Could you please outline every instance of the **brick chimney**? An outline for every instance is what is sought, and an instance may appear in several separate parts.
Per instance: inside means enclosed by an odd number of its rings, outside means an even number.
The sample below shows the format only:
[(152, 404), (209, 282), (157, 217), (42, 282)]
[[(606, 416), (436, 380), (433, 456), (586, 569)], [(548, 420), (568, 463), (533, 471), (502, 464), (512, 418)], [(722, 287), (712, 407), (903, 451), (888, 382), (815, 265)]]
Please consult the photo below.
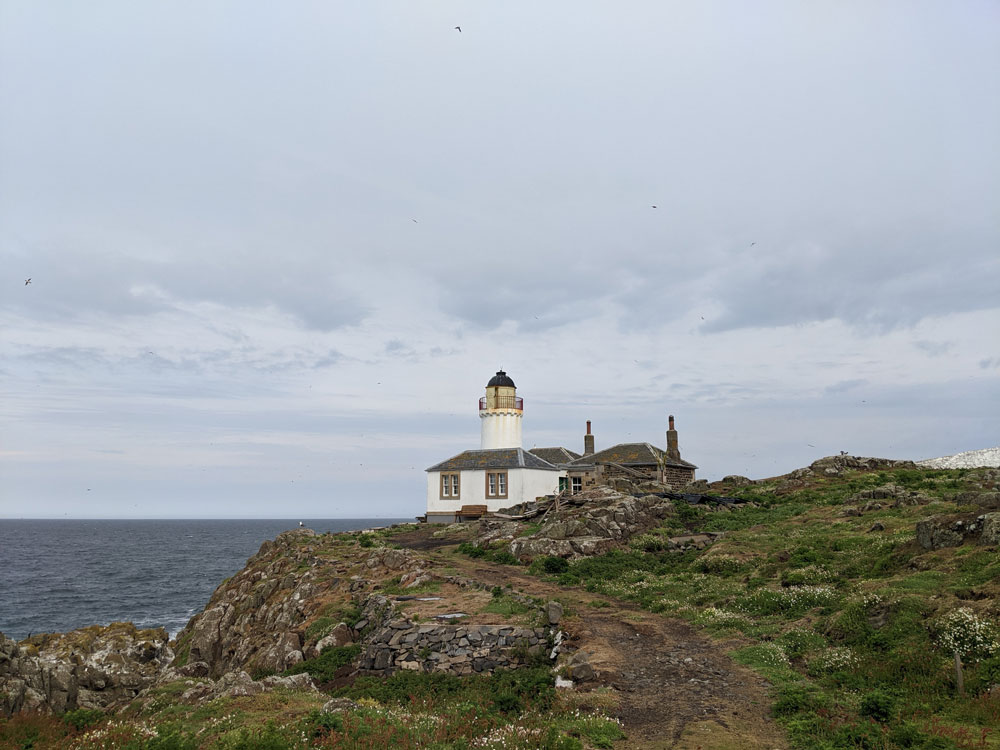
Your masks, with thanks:
[(594, 437), (591, 432), (591, 422), (589, 419), (586, 423), (586, 433), (584, 437), (584, 450), (583, 455), (592, 455), (595, 451)]
[(676, 460), (680, 460), (680, 456), (678, 444), (678, 436), (675, 428), (673, 415), (668, 416), (668, 430), (666, 433), (667, 447), (666, 451), (668, 458)]

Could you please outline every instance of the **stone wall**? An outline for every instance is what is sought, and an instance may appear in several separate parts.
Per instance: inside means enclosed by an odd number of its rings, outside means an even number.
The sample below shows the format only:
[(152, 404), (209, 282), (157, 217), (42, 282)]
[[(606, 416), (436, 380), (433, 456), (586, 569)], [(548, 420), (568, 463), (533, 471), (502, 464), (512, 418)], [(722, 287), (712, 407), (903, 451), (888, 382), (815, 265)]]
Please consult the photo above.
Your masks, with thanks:
[(695, 479), (695, 470), (679, 467), (665, 466), (663, 472), (663, 483), (673, 489), (679, 489), (692, 483)]
[(456, 674), (470, 674), (474, 672), (491, 672), (496, 669), (521, 667), (547, 650), (549, 632), (547, 628), (516, 628), (512, 626), (477, 625), (418, 624), (407, 620), (394, 620), (373, 635), (360, 661), (360, 670), (387, 674), (402, 669), (426, 672), (450, 672)]

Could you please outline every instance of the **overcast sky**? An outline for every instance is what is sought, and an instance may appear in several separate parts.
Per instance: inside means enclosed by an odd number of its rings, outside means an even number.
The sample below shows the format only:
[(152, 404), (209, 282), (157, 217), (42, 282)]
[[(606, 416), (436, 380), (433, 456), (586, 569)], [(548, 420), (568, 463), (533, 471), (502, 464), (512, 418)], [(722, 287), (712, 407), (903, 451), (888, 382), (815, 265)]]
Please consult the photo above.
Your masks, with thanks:
[(1000, 444), (1000, 5), (995, 0), (950, 2), (509, 2), (61, 2), (0, 0), (0, 517), (404, 517), (424, 512), (425, 468), (479, 442), (478, 397), (501, 365), (525, 398), (524, 445), (582, 447), (585, 420), (592, 420), (598, 449), (625, 440), (664, 445), (667, 414), (676, 415), (682, 453), (709, 480), (731, 473), (772, 477), (836, 452), (918, 459)]

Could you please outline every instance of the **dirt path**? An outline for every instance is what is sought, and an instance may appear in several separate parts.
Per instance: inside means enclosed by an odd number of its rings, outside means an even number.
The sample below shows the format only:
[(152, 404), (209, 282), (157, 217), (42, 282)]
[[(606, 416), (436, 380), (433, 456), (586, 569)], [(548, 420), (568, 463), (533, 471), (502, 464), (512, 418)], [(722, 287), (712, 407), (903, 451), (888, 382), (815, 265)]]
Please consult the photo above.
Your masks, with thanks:
[[(628, 735), (625, 745), (630, 748), (672, 748), (676, 750), (752, 750), (788, 747), (784, 735), (768, 716), (770, 703), (765, 682), (750, 670), (732, 661), (725, 652), (734, 645), (710, 640), (683, 621), (646, 612), (633, 605), (575, 588), (563, 587), (537, 579), (509, 566), (495, 565), (438, 550), (424, 552), (436, 566), (458, 568), (462, 574), (491, 586), (508, 585), (529, 596), (559, 600), (567, 611), (563, 624), (571, 646), (591, 654), (591, 662), (598, 673), (597, 684), (613, 687), (620, 696), (618, 715)], [(609, 606), (593, 607), (592, 602), (605, 602)]]

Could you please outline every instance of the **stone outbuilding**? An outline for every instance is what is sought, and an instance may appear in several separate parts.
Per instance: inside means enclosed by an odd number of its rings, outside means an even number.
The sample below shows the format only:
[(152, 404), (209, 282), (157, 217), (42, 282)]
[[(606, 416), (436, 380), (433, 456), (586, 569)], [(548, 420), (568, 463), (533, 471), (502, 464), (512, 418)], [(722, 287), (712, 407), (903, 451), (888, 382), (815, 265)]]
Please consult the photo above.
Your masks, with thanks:
[(622, 478), (635, 481), (656, 481), (678, 489), (693, 482), (697, 466), (681, 458), (673, 415), (668, 418), (669, 427), (666, 434), (667, 449), (663, 450), (647, 442), (618, 444), (598, 452), (594, 450), (594, 438), (589, 420), (584, 441), (584, 455), (569, 461), (561, 462), (557, 465), (566, 471), (565, 489), (576, 493), (595, 486), (608, 484), (611, 479)]

